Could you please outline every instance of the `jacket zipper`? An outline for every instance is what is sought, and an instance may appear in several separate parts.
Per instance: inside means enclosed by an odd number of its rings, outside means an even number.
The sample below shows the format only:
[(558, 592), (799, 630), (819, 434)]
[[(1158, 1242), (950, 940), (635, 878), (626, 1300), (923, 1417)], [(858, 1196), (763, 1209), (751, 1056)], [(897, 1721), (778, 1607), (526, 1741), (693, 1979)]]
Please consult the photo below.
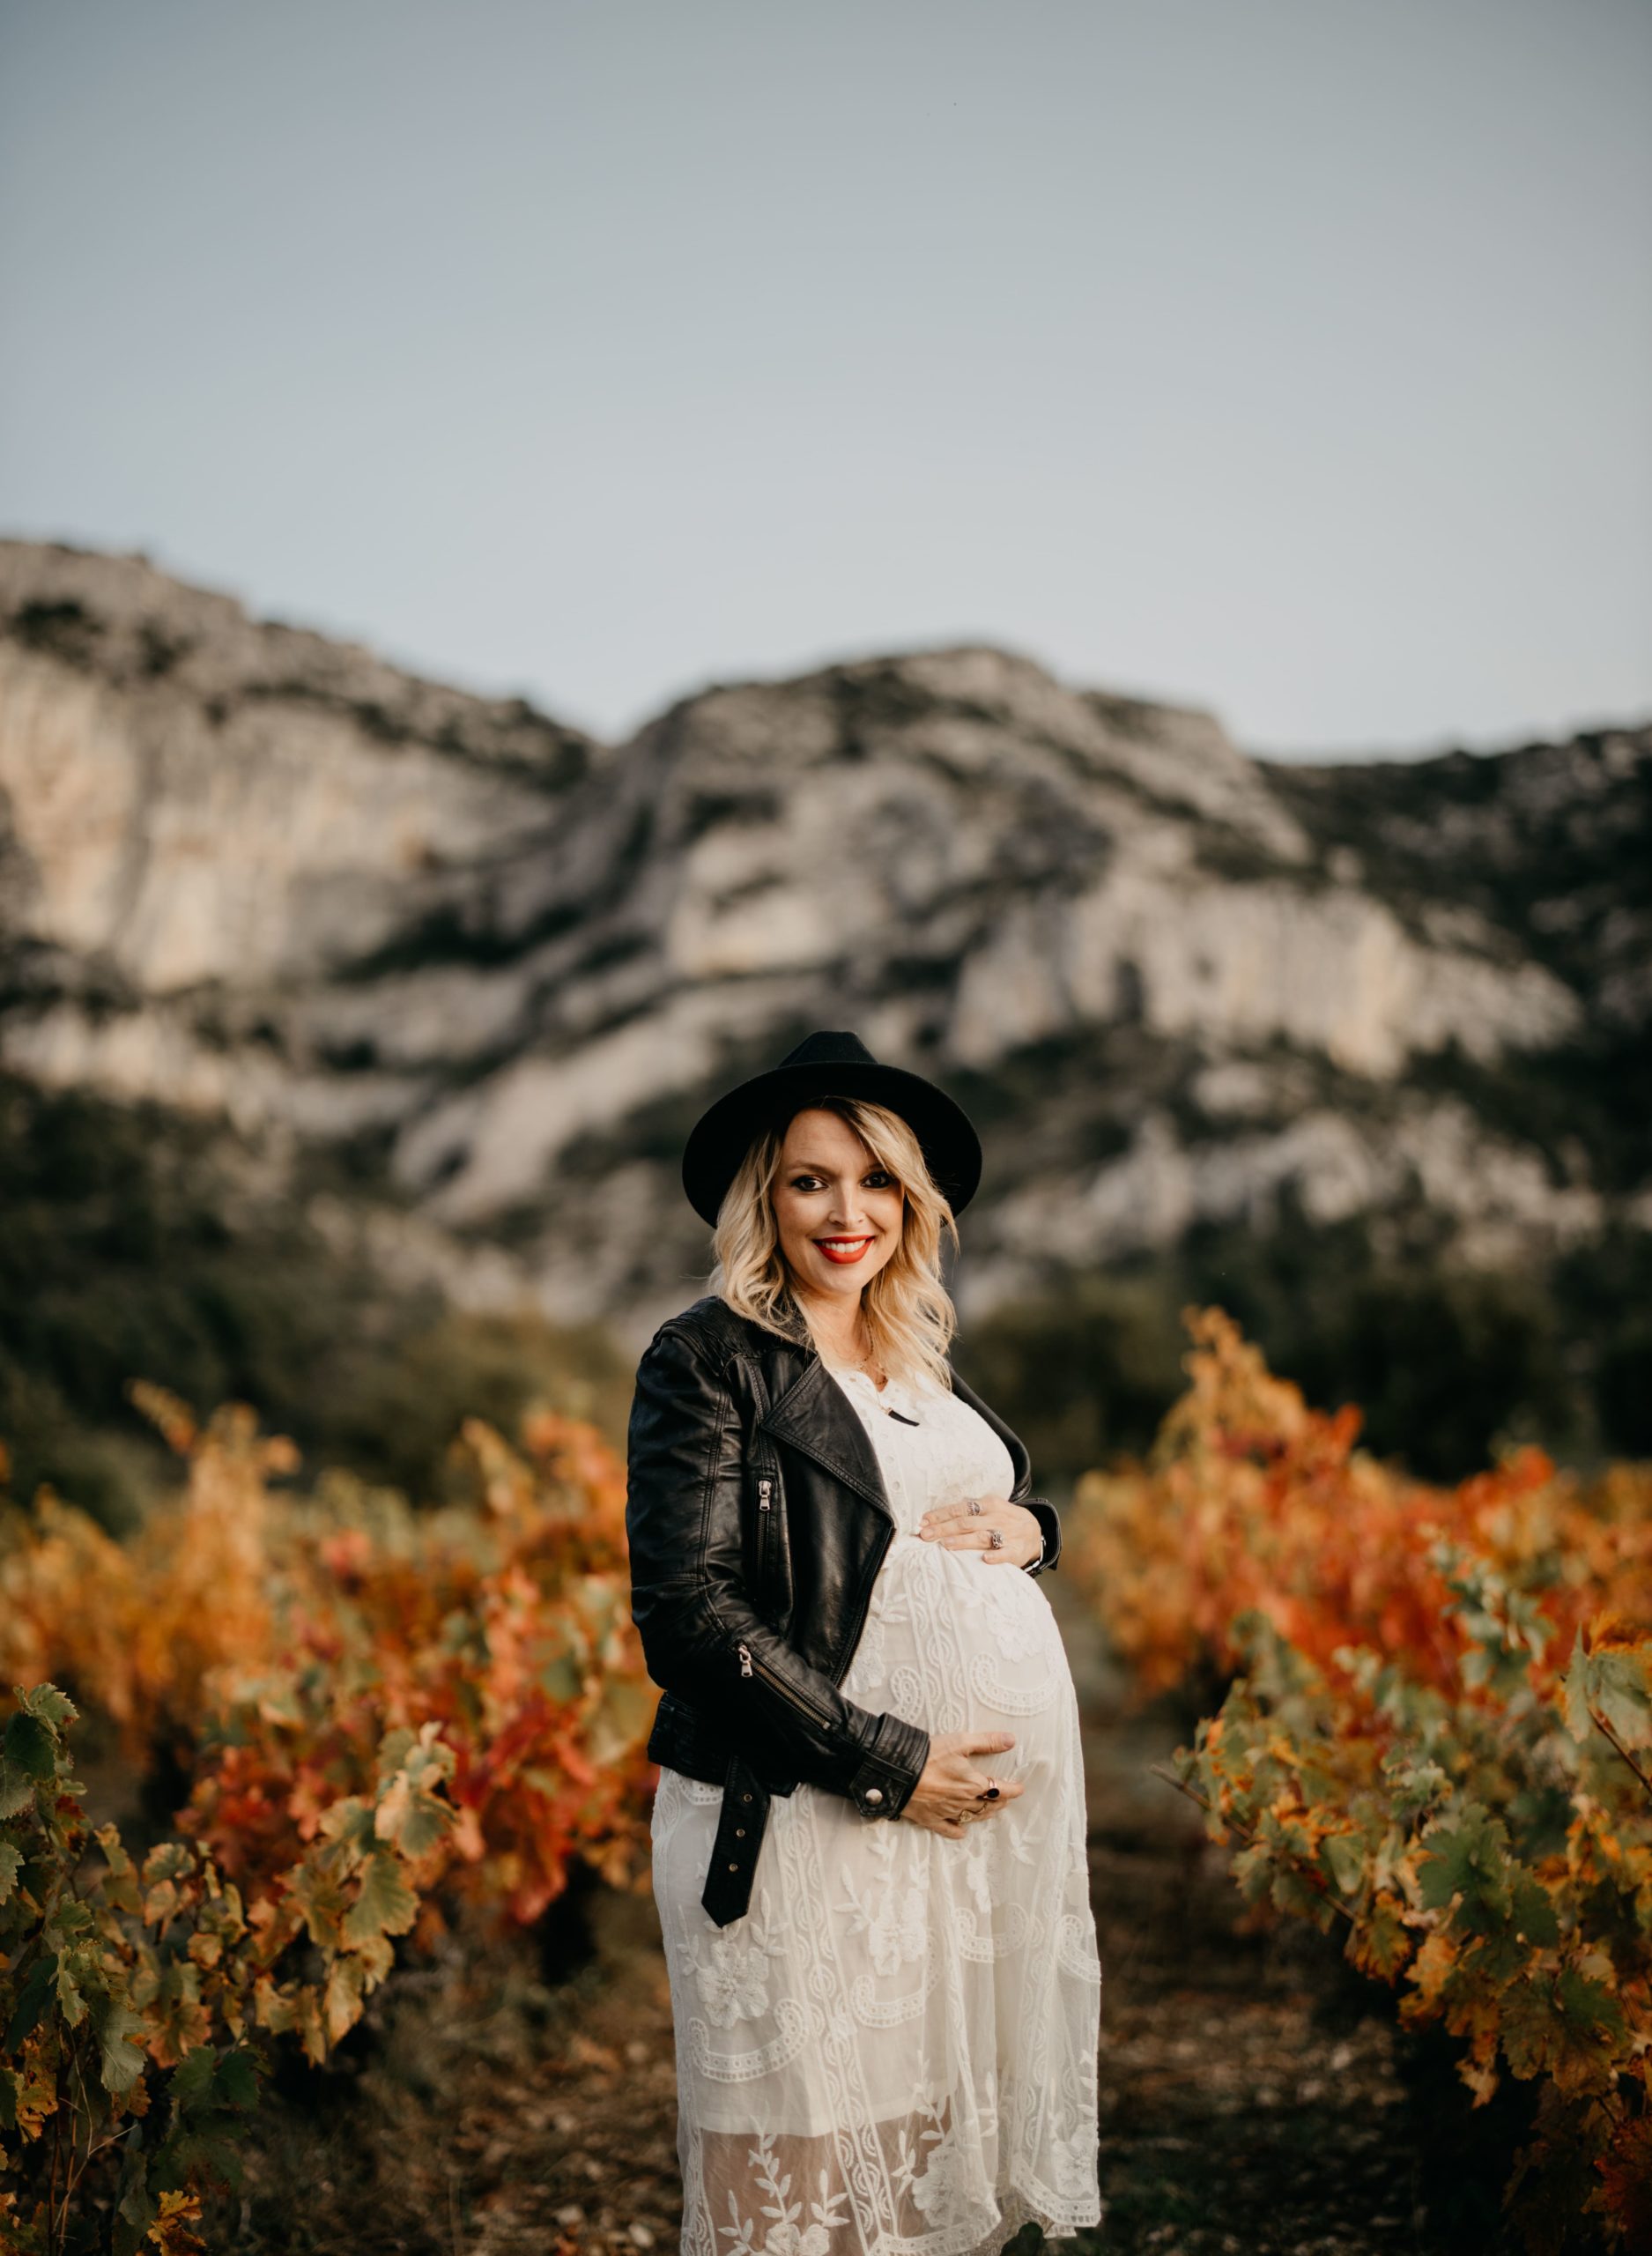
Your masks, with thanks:
[[(833, 1720), (830, 1713), (803, 1694), (760, 1659), (755, 1663), (755, 1670), (792, 1703), (829, 1730)], [(753, 1657), (748, 1645), (742, 1642), (737, 1647), (740, 1660), (740, 1673), (743, 1677), (752, 1677), (754, 1673)]]
[(759, 1525), (757, 1568), (759, 1590), (766, 1585), (768, 1578), (768, 1557), (770, 1547), (770, 1531), (773, 1517), (772, 1493), (773, 1483), (772, 1477), (761, 1476), (757, 1482), (759, 1517)]

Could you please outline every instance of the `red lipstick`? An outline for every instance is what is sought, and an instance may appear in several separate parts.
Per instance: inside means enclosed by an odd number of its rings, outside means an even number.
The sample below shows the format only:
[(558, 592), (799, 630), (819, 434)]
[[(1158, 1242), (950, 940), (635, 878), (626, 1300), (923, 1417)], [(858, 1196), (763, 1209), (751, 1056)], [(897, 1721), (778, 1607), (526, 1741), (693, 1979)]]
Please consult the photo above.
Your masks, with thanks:
[(828, 1260), (839, 1265), (848, 1265), (862, 1258), (875, 1240), (871, 1235), (847, 1235), (840, 1239), (817, 1238), (812, 1241)]

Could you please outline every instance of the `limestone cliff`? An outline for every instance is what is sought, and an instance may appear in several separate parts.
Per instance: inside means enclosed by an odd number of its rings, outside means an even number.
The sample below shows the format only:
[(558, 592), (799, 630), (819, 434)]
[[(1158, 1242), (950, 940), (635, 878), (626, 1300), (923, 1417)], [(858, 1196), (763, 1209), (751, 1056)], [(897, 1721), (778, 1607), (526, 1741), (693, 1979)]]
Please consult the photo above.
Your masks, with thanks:
[[(1506, 1260), (1652, 1228), (1652, 1159), (1612, 1096), (1614, 1061), (1642, 1046), (1652, 1006), (1652, 727), (1642, 723), (1494, 755), (1311, 768), (1247, 757), (1210, 714), (1070, 688), (1012, 653), (964, 647), (833, 667), (793, 681), (719, 687), (672, 708), (623, 747), (604, 748), (522, 704), (468, 697), (170, 581), (142, 560), (0, 543), (0, 1063), (26, 1076), (220, 1121), (293, 1195), (315, 1199), (305, 1155), (347, 1149), (359, 1195), (329, 1192), (315, 1217), (391, 1275), (433, 1276), (471, 1304), (530, 1292), (558, 1317), (605, 1316), (633, 1342), (700, 1288), (709, 1250), (675, 1176), (682, 1133), (708, 1095), (817, 1026), (853, 1027), (879, 1053), (945, 1078), (981, 1122), (988, 1162), (957, 1283), (967, 1312), (1219, 1224), (1266, 1231), (1283, 1198), (1323, 1220), (1426, 1207), (1472, 1260)], [(1521, 1104), (1530, 1075), (1552, 1092), (1574, 1071), (1587, 1102)]]

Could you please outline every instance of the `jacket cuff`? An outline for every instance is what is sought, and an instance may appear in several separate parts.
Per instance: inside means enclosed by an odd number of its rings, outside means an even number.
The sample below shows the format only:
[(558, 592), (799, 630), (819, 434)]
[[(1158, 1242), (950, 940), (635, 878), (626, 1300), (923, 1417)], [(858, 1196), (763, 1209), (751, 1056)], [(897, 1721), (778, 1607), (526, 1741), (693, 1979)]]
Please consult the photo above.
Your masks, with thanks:
[(879, 1715), (878, 1731), (849, 1780), (848, 1793), (863, 1815), (870, 1817), (899, 1817), (927, 1763), (930, 1736), (924, 1729), (891, 1713)]
[(1044, 1555), (1041, 1560), (1026, 1568), (1024, 1571), (1033, 1574), (1048, 1570), (1057, 1564), (1061, 1546), (1060, 1516), (1054, 1503), (1041, 1498), (1032, 1497), (1019, 1500), (1038, 1518), (1044, 1542)]

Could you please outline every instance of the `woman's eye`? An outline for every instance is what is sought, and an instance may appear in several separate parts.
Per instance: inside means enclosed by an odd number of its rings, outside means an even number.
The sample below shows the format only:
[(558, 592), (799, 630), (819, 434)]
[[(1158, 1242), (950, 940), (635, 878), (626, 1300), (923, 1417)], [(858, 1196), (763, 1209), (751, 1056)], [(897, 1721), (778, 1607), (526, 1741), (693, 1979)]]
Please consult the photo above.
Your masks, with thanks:
[[(885, 1170), (877, 1169), (870, 1172), (863, 1180), (863, 1186), (876, 1189), (891, 1186), (895, 1179)], [(789, 1179), (789, 1187), (804, 1192), (815, 1187), (823, 1180), (807, 1174), (802, 1174)]]

